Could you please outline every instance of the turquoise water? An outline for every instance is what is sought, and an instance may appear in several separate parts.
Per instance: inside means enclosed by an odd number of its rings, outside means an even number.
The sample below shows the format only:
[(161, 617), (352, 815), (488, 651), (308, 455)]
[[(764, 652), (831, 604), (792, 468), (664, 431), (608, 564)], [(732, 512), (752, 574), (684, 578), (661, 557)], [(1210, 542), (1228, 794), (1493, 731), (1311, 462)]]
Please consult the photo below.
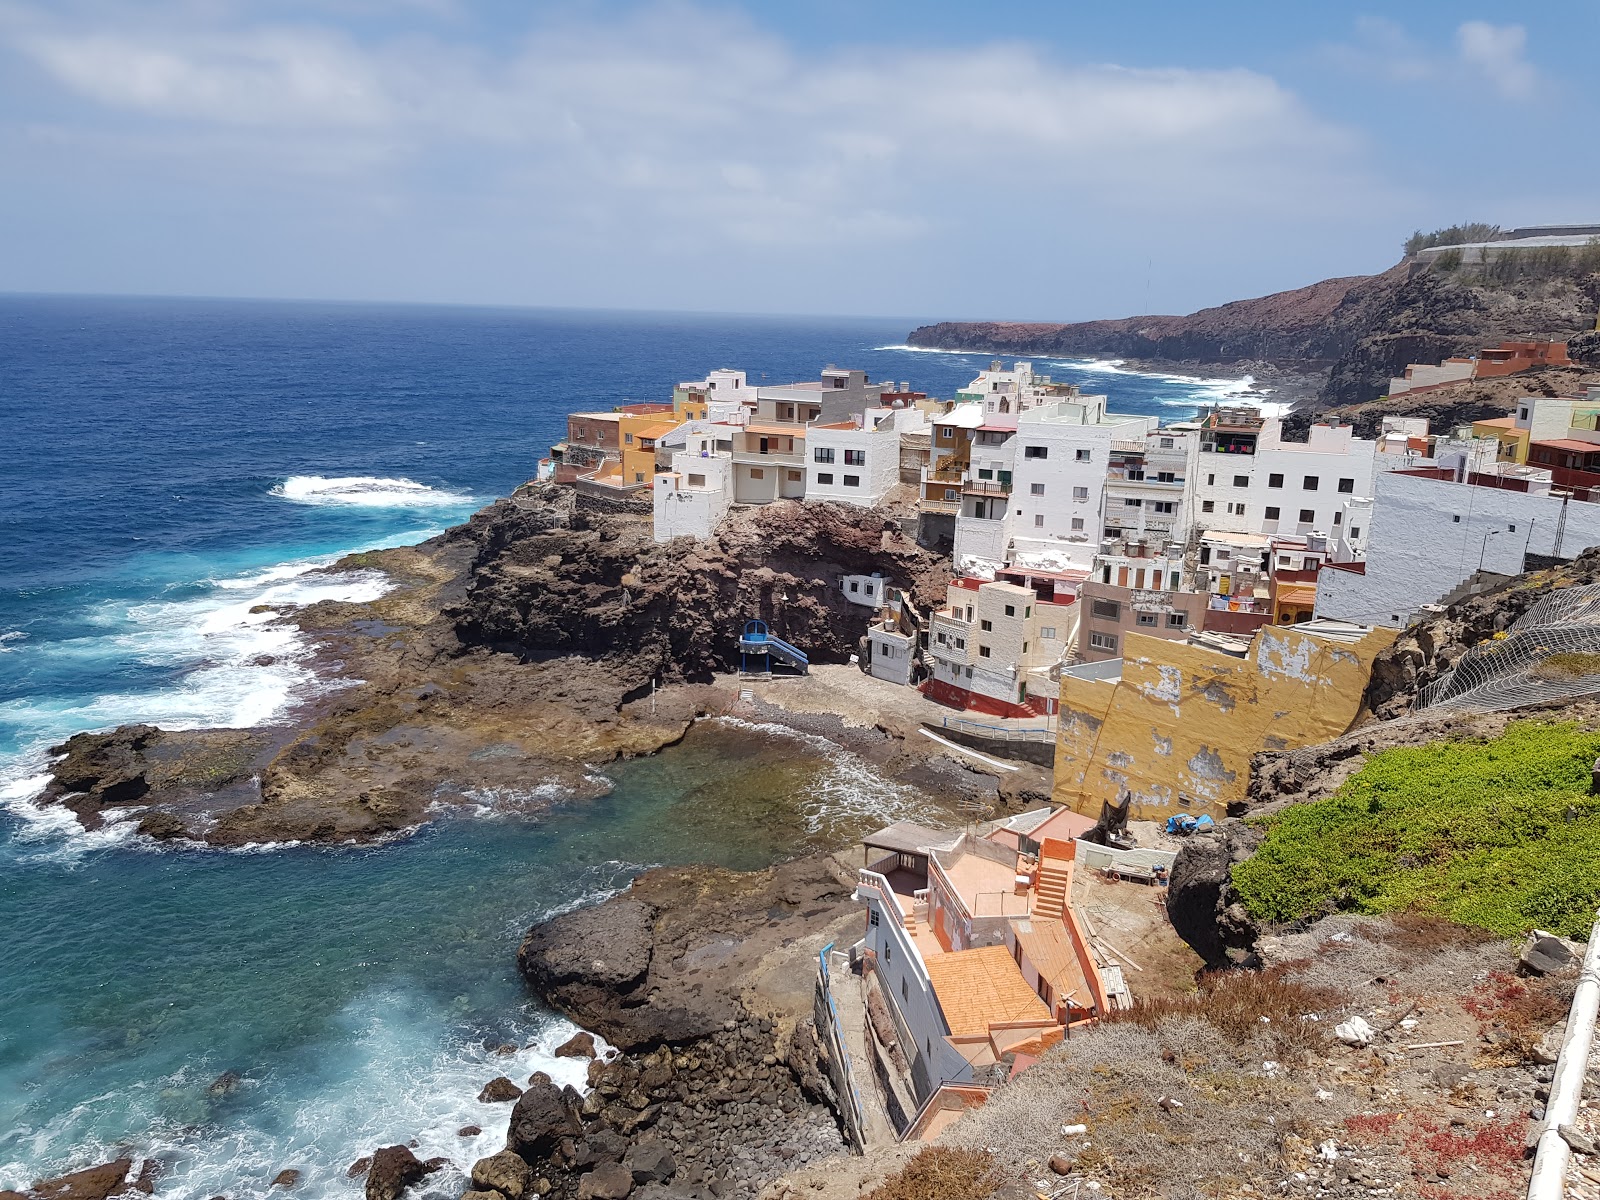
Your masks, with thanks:
[[(526, 926), (557, 908), (608, 894), (646, 864), (708, 861), (745, 869), (858, 832), (868, 823), (930, 811), (911, 791), (877, 781), (866, 764), (817, 738), (713, 721), (668, 754), (614, 765), (615, 792), (603, 799), (562, 805), (540, 818), (494, 815), (439, 821), (405, 842), (361, 850), (295, 847), (243, 853), (141, 849), (127, 844), (91, 850), (41, 831), (0, 841), (0, 853), (23, 861), (0, 896), (0, 950), (8, 967), (0, 991), (0, 1186), (19, 1187), (39, 1176), (132, 1150), (168, 1163), (160, 1195), (258, 1194), (281, 1168), (306, 1173), (297, 1195), (354, 1194), (342, 1168), (379, 1145), (412, 1140), (463, 1165), (502, 1145), (508, 1105), (479, 1105), (475, 1093), (492, 1076), (564, 1071), (577, 1083), (581, 1068), (547, 1054), (572, 1028), (530, 1003), (514, 967), (515, 948)], [(217, 1076), (231, 1069), (245, 1078), (238, 1091), (219, 1100), (206, 1092)], [(441, 1176), (430, 1186), (440, 1194), (458, 1195), (459, 1181)], [(536, 1044), (507, 1060), (486, 1047)], [(477, 1139), (456, 1136), (468, 1123), (484, 1126)]]
[[(368, 575), (330, 577), (314, 569), (353, 549), (421, 540), (531, 477), (573, 408), (667, 398), (672, 384), (720, 367), (744, 367), (758, 383), (813, 378), (826, 363), (850, 364), (944, 397), (967, 383), (990, 356), (912, 351), (898, 344), (914, 322), (72, 297), (0, 297), (0, 810), (0, 1188), (128, 1152), (168, 1161), (162, 1197), (256, 1196), (285, 1167), (307, 1173), (297, 1196), (354, 1195), (342, 1167), (379, 1144), (412, 1139), (461, 1163), (498, 1146), (507, 1114), (473, 1100), (488, 1077), (564, 1068), (545, 1053), (567, 1029), (527, 1004), (512, 963), (520, 931), (540, 914), (622, 885), (642, 864), (705, 861), (752, 867), (926, 809), (826, 742), (729, 724), (701, 730), (662, 756), (615, 766), (613, 795), (533, 820), (508, 814), (445, 820), (398, 844), (358, 850), (282, 847), (239, 853), (162, 849), (136, 840), (128, 823), (86, 835), (67, 814), (34, 806), (50, 745), (77, 731), (143, 720), (177, 728), (274, 722), (329, 684), (310, 671), (310, 647), (251, 608), (373, 595), (383, 582)], [(1109, 394), (1113, 410), (1179, 418), (1238, 391), (1234, 383), (1129, 373), (1103, 363), (1039, 361), (1040, 369)], [(208, 1084), (230, 1069), (245, 1079), (232, 1096), (208, 1097)], [(483, 1042), (537, 1043), (506, 1062)], [(435, 1177), (432, 1193), (456, 1196), (459, 1179)], [(478, 1140), (455, 1136), (468, 1123), (487, 1130)]]

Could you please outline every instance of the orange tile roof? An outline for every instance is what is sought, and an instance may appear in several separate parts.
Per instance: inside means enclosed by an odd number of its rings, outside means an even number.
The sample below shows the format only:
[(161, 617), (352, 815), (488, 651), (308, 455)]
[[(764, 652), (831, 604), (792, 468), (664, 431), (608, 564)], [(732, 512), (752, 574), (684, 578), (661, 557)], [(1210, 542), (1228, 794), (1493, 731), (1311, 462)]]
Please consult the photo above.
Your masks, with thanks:
[(1037, 1020), (1045, 1023), (1053, 1018), (1045, 1004), (1026, 982), (1005, 946), (990, 946), (928, 957), (926, 969), (952, 1034), (956, 1036), (983, 1035), (996, 1023)]
[(1290, 603), (1301, 605), (1306, 605), (1314, 603), (1317, 593), (1317, 586), (1315, 582), (1289, 582), (1279, 584), (1277, 591), (1277, 602), (1281, 604)]

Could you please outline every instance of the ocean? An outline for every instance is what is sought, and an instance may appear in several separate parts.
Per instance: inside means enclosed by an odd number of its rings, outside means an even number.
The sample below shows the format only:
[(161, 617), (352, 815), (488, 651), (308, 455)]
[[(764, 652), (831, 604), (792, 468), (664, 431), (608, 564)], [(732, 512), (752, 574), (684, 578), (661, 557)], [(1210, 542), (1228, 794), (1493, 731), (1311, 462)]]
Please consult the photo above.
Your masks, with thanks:
[[(0, 296), (0, 977), (0, 1189), (126, 1153), (162, 1161), (161, 1197), (258, 1194), (281, 1168), (305, 1173), (296, 1196), (353, 1196), (343, 1166), (379, 1145), (412, 1140), (460, 1165), (500, 1147), (507, 1107), (476, 1104), (476, 1090), (493, 1075), (573, 1069), (547, 1053), (572, 1029), (528, 1001), (513, 968), (518, 936), (538, 916), (622, 886), (644, 865), (707, 860), (750, 868), (902, 816), (926, 815), (923, 800), (824, 740), (730, 722), (709, 724), (665, 754), (604, 768), (616, 787), (604, 800), (565, 803), (538, 817), (502, 814), (488, 796), (477, 815), (440, 820), (404, 840), (359, 850), (282, 846), (223, 852), (148, 844), (120, 821), (92, 834), (35, 803), (50, 746), (77, 731), (139, 720), (175, 727), (269, 724), (327, 685), (309, 670), (307, 647), (252, 607), (377, 594), (381, 579), (317, 571), (346, 552), (425, 539), (530, 477), (572, 410), (668, 398), (672, 384), (723, 366), (745, 368), (756, 382), (813, 378), (826, 364), (850, 365), (948, 397), (991, 356), (907, 349), (903, 321), (157, 299)], [(1109, 394), (1112, 410), (1183, 418), (1246, 382), (1135, 373), (1113, 363), (1035, 361), (1037, 369)], [(459, 1195), (459, 1174), (436, 1175), (424, 1194)], [(209, 1085), (230, 1070), (243, 1082), (214, 1095)]]

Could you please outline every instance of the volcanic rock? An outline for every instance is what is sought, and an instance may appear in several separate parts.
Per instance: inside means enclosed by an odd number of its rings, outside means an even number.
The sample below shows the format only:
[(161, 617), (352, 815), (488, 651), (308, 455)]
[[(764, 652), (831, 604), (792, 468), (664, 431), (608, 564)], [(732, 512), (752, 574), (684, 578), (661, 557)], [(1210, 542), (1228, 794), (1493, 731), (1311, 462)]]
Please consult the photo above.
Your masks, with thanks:
[(394, 1145), (375, 1150), (365, 1184), (365, 1200), (396, 1200), (407, 1187), (437, 1170), (446, 1163), (443, 1159), (419, 1161), (407, 1146)]
[(103, 1200), (124, 1190), (133, 1162), (130, 1158), (121, 1158), (111, 1162), (69, 1173), (56, 1178), (35, 1183), (28, 1193), (33, 1200)]
[(572, 1089), (561, 1089), (547, 1079), (531, 1082), (513, 1107), (507, 1138), (507, 1147), (531, 1164), (548, 1157), (563, 1138), (582, 1132), (582, 1124), (576, 1113), (582, 1101)]
[(522, 1089), (507, 1077), (501, 1076), (490, 1080), (482, 1089), (476, 1098), (483, 1103), (498, 1103), (516, 1100), (522, 1093)]
[(553, 1051), (554, 1057), (583, 1057), (591, 1059), (596, 1058), (596, 1050), (593, 1036), (586, 1031), (579, 1031)]
[(533, 1178), (532, 1170), (519, 1155), (509, 1150), (479, 1159), (472, 1167), (471, 1177), (474, 1188), (497, 1192), (509, 1200), (520, 1200), (529, 1191)]

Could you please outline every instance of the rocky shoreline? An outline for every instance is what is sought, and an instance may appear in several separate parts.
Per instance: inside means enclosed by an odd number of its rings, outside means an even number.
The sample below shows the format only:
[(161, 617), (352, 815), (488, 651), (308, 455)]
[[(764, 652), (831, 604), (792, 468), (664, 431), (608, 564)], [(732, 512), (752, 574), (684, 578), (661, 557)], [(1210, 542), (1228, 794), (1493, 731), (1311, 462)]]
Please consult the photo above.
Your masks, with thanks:
[[(627, 892), (594, 906), (554, 917), (530, 930), (518, 953), (519, 968), (538, 997), (616, 1047), (590, 1062), (586, 1096), (536, 1073), (522, 1090), (507, 1080), (491, 1081), (501, 1099), (517, 1093), (504, 1151), (481, 1160), (472, 1169), (473, 1190), (463, 1200), (521, 1200), (529, 1194), (585, 1200), (755, 1198), (763, 1184), (795, 1169), (847, 1151), (835, 1114), (836, 1101), (811, 1016), (817, 954), (861, 920), (848, 874), (829, 858), (812, 856), (762, 871), (739, 873), (704, 867), (657, 869), (641, 875)], [(582, 1033), (556, 1052), (593, 1055), (594, 1040)]]
[(752, 615), (809, 650), (815, 663), (844, 663), (856, 649), (863, 617), (836, 586), (842, 574), (880, 570), (926, 603), (939, 597), (949, 565), (904, 537), (895, 512), (785, 503), (738, 514), (713, 541), (670, 550), (653, 542), (648, 509), (578, 496), (572, 489), (533, 485), (424, 544), (346, 557), (331, 572), (381, 571), (391, 585), (382, 597), (366, 603), (324, 602), (278, 616), (304, 633), (322, 690), (272, 728), (171, 731), (140, 725), (77, 735), (56, 748), (41, 803), (66, 807), (87, 829), (134, 813), (141, 834), (222, 847), (283, 842), (368, 842), (398, 836), (482, 790), (517, 796), (532, 810), (558, 797), (599, 795), (609, 787), (594, 769), (621, 757), (653, 753), (680, 740), (696, 720), (728, 711), (738, 694), (715, 684), (737, 665), (737, 629)]

